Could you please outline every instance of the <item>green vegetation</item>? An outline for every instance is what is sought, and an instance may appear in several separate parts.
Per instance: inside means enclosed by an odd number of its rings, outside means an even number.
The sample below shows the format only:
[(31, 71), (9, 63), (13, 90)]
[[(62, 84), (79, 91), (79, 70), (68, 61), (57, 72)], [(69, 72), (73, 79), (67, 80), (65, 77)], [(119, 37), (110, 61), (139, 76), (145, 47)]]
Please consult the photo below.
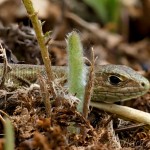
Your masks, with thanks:
[(120, 4), (119, 0), (84, 0), (88, 5), (92, 7), (99, 17), (104, 25), (107, 25), (109, 23), (113, 23), (117, 24), (119, 19)]
[(83, 110), (83, 104), (85, 88), (86, 80), (86, 72), (83, 59), (83, 48), (81, 43), (80, 38), (77, 32), (73, 31), (68, 35), (67, 46), (68, 53), (69, 67), (69, 73), (68, 77), (69, 87), (69, 92), (75, 95), (81, 100), (79, 104), (78, 105), (78, 111), (82, 112)]

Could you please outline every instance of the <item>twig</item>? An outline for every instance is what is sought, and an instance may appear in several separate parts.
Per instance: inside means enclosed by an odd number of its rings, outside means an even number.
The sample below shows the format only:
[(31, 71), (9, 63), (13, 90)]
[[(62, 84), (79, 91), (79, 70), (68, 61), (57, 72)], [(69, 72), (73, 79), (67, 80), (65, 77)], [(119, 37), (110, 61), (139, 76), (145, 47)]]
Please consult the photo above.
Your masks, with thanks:
[(83, 111), (83, 115), (86, 119), (88, 116), (88, 112), (91, 98), (92, 92), (94, 81), (94, 62), (95, 64), (94, 56), (94, 52), (92, 47), (92, 59), (91, 66), (89, 70), (89, 78), (86, 85), (85, 89), (84, 102)]
[(43, 78), (39, 73), (39, 80), (40, 86), (42, 97), (45, 107), (47, 118), (51, 117), (51, 108), (50, 99), (50, 95), (46, 86), (47, 86), (44, 79)]
[(150, 115), (149, 113), (134, 109), (126, 106), (122, 106), (114, 104), (109, 104), (101, 102), (91, 102), (91, 104), (90, 105), (97, 108), (111, 113), (116, 114), (120, 117), (125, 118), (131, 121), (134, 121), (144, 123), (148, 125), (150, 125)]
[(0, 121), (4, 124), (5, 124), (5, 120), (0, 114)]
[[(52, 67), (51, 68), (51, 63), (49, 55), (48, 50), (45, 44), (45, 40), (42, 30), (42, 28), (40, 20), (38, 20), (37, 14), (34, 9), (31, 0), (22, 0), (31, 20), (32, 24), (36, 34), (37, 40), (41, 49), (41, 52), (43, 60), (45, 66), (45, 70), (46, 70), (50, 86), (52, 87), (53, 76)], [(55, 92), (53, 92), (53, 93), (55, 97)], [(54, 88), (50, 88), (52, 89)]]
[(78, 16), (72, 13), (68, 12), (67, 12), (65, 17), (66, 17), (74, 21), (79, 24), (79, 25), (83, 27), (94, 34), (101, 42), (105, 42), (107, 47), (109, 48), (113, 48), (117, 46), (119, 43), (123, 41), (122, 37), (118, 34), (114, 34), (110, 33), (107, 31), (103, 29), (101, 29), (97, 26), (87, 22)]
[[(91, 97), (93, 91), (94, 79), (94, 63), (95, 65), (94, 52), (92, 47), (92, 60), (91, 62), (89, 61), (91, 65), (90, 69), (89, 70), (89, 75), (85, 89), (84, 99), (83, 110), (83, 115), (87, 120), (89, 109)], [(84, 127), (82, 128), (81, 129), (81, 133), (83, 136), (84, 139), (86, 136), (86, 128)]]
[(4, 60), (4, 64), (3, 71), (0, 83), (0, 87), (2, 88), (4, 86), (6, 74), (11, 70), (11, 68), (8, 64), (6, 53), (5, 49), (3, 48), (1, 44), (0, 45), (1, 56), (2, 56)]
[(141, 127), (147, 126), (147, 125), (143, 123), (139, 123), (141, 124), (138, 124), (127, 126), (121, 128), (115, 129), (116, 134), (117, 133), (125, 131), (134, 130)]
[(4, 115), (6, 115), (4, 116), (8, 118), (11, 119), (11, 118), (8, 114), (1, 110), (0, 109), (0, 113)]

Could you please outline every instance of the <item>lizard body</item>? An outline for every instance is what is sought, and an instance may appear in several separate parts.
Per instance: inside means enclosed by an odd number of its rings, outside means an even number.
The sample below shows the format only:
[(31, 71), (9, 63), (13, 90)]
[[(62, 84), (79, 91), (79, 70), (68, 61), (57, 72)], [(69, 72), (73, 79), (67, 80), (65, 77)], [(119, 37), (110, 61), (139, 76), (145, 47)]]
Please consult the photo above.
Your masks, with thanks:
[[(150, 84), (148, 80), (144, 77), (132, 69), (126, 66), (120, 65), (112, 65), (108, 64), (110, 65), (102, 65), (95, 68), (95, 75), (93, 93), (92, 97), (92, 101), (103, 101), (111, 103), (113, 103), (117, 101), (122, 101), (127, 100), (138, 97), (145, 94), (150, 88)], [(44, 66), (37, 65), (17, 64), (11, 64), (12, 70), (6, 74), (6, 82), (11, 80), (14, 84), (18, 85), (22, 85), (24, 80), (27, 83), (34, 83), (37, 79), (38, 78), (37, 74), (40, 73), (43, 75), (46, 75), (45, 71)], [(55, 66), (51, 69), (53, 69), (54, 74), (58, 76), (58, 77), (62, 77), (67, 75), (67, 67), (59, 67)], [(0, 76), (2, 76), (3, 70), (3, 64), (0, 64)]]

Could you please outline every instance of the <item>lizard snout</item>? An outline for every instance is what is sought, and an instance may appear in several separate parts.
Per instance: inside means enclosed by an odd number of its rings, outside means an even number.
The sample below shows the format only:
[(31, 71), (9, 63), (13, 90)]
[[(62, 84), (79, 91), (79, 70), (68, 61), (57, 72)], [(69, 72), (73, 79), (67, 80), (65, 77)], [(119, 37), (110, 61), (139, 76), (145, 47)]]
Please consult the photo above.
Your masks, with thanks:
[(140, 86), (141, 84), (141, 87), (145, 89), (147, 92), (150, 88), (150, 83), (145, 77), (142, 82), (141, 80)]

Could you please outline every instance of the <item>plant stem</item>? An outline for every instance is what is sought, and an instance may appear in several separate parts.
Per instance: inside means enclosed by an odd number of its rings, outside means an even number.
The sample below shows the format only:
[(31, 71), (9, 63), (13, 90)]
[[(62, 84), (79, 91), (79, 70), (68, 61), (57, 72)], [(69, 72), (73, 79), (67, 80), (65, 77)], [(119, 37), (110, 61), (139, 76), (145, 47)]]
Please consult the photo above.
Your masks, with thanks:
[(37, 16), (37, 11), (36, 13), (33, 7), (33, 5), (31, 1), (32, 0), (22, 0), (31, 20), (32, 24), (36, 34), (37, 40), (41, 49), (41, 53), (45, 67), (49, 81), (53, 81), (53, 75), (52, 71), (51, 62), (49, 56), (48, 50), (45, 44), (45, 41), (42, 29), (41, 23)]
[(13, 124), (12, 126), (11, 121), (7, 118), (6, 117), (6, 121), (4, 125), (5, 137), (4, 149), (7, 150), (14, 150), (15, 146), (15, 145), (14, 142), (15, 144), (15, 140), (14, 137), (15, 139), (14, 133)]
[(69, 68), (68, 79), (69, 83), (69, 92), (73, 94), (77, 94), (75, 95), (81, 100), (78, 105), (77, 108), (79, 112), (83, 112), (83, 104), (84, 96), (86, 81), (86, 72), (83, 59), (83, 50), (79, 35), (78, 34), (77, 32), (73, 31), (68, 36), (67, 47), (68, 52)]

